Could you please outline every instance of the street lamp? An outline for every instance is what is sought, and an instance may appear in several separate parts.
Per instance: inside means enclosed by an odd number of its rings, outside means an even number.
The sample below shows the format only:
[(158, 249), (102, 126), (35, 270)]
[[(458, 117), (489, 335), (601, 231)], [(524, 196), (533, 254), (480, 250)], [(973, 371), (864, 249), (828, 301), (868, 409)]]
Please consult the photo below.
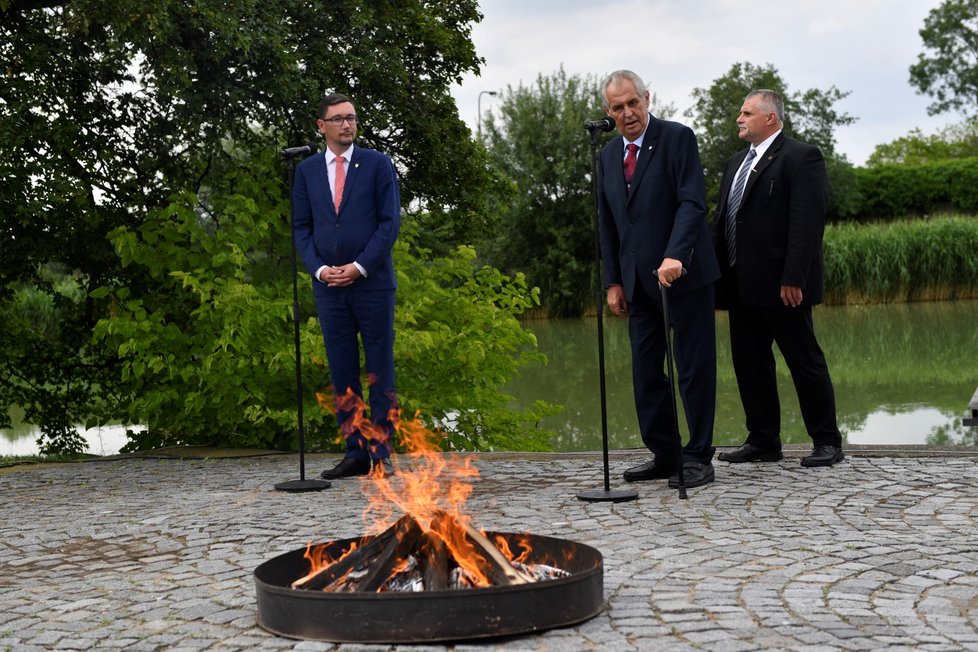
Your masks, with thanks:
[(487, 94), (494, 97), (500, 94), (496, 91), (481, 91), (478, 95), (477, 102), (477, 110), (478, 114), (477, 119), (477, 126), (478, 134), (481, 141), (481, 99), (483, 94)]

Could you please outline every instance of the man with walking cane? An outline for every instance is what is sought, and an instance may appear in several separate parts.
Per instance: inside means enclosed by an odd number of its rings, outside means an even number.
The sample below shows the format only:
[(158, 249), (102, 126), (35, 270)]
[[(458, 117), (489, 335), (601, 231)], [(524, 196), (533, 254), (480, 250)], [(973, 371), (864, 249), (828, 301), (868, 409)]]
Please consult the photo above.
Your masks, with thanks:
[[(628, 317), (635, 402), (643, 442), (654, 455), (653, 459), (625, 470), (624, 479), (630, 482), (669, 478), (670, 487), (679, 487), (679, 462), (681, 458), (685, 487), (698, 487), (714, 481), (712, 444), (716, 395), (716, 355), (714, 313), (714, 283), (720, 275), (706, 221), (704, 180), (695, 135), (684, 125), (650, 116), (650, 95), (642, 79), (632, 71), (622, 70), (610, 74), (603, 83), (604, 110), (614, 119), (621, 135), (604, 147), (600, 155), (599, 222), (607, 302), (613, 314)], [(681, 447), (669, 381), (664, 371), (667, 340), (659, 284), (668, 295), (680, 392), (690, 433), (688, 444)]]

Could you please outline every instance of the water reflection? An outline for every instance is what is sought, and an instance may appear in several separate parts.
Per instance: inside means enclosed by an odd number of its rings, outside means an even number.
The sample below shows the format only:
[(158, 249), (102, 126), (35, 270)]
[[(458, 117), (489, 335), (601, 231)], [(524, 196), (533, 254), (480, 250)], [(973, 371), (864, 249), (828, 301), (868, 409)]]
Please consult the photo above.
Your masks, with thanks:
[[(978, 381), (978, 301), (816, 308), (815, 323), (835, 384), (840, 425), (848, 444), (955, 444), (978, 445), (978, 429), (960, 425)], [(548, 366), (529, 368), (507, 388), (521, 406), (540, 398), (566, 407), (562, 413), (546, 420), (542, 425), (559, 433), (552, 446), (558, 451), (585, 451), (601, 449), (600, 412), (596, 320), (542, 320), (529, 324), (550, 361)], [(630, 350), (625, 319), (604, 319), (609, 443), (612, 448), (641, 447), (631, 392)], [(717, 313), (718, 389), (715, 440), (716, 445), (739, 445), (744, 439), (744, 418), (732, 372), (725, 313)], [(809, 444), (785, 364), (778, 358), (779, 382), (782, 401), (782, 438), (785, 443)], [(17, 424), (13, 430), (0, 432), (0, 455), (36, 455), (37, 430)], [(108, 426), (83, 432), (91, 454), (113, 455), (126, 443), (124, 426)], [(687, 432), (683, 419), (680, 430)]]
[[(23, 415), (22, 410), (14, 409), (10, 412), (14, 428), (7, 430), (0, 430), (0, 456), (29, 456), (38, 455), (39, 449), (37, 442), (39, 431), (37, 427), (22, 423), (21, 419)], [(87, 445), (87, 453), (95, 455), (115, 455), (127, 442), (126, 427), (121, 425), (109, 425), (88, 429), (81, 429), (81, 433)]]
[[(836, 389), (840, 426), (848, 444), (978, 444), (978, 429), (960, 426), (978, 381), (978, 328), (978, 301), (816, 308), (816, 328), (830, 367)], [(550, 358), (549, 366), (529, 369), (508, 388), (521, 406), (540, 398), (566, 406), (564, 412), (545, 421), (543, 425), (559, 433), (552, 445), (560, 451), (598, 450), (601, 444), (596, 321), (592, 320), (545, 320), (528, 324), (538, 337), (539, 347)], [(641, 447), (631, 392), (629, 343), (624, 319), (604, 319), (609, 443), (612, 448)], [(744, 420), (731, 365), (725, 313), (717, 313), (718, 353), (718, 388), (715, 444), (740, 445), (745, 435)], [(779, 356), (778, 365), (782, 412), (782, 438), (785, 443), (809, 444), (787, 369)]]

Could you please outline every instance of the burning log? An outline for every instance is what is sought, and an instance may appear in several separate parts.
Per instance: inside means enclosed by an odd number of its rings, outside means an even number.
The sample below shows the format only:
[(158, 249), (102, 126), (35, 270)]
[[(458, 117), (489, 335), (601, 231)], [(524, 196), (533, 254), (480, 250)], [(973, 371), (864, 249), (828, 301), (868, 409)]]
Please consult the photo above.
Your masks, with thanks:
[[(543, 570), (509, 560), (504, 553), (478, 530), (443, 511), (438, 510), (431, 522), (431, 529), (426, 531), (413, 516), (407, 515), (378, 535), (362, 540), (361, 545), (348, 551), (338, 560), (313, 569), (305, 576), (291, 583), (291, 588), (334, 592), (360, 592), (434, 590), (473, 587), (481, 585), (504, 586), (526, 584), (559, 576), (559, 569)], [(464, 565), (451, 551), (452, 545), (446, 543), (446, 537), (456, 539), (455, 547), (464, 547), (468, 563)], [(316, 556), (307, 554), (310, 561)]]
[(409, 516), (404, 516), (395, 524), (380, 534), (369, 539), (362, 545), (349, 552), (336, 562), (324, 566), (297, 580), (291, 584), (291, 588), (314, 590), (322, 590), (340, 580), (356, 567), (371, 559), (381, 552), (389, 541), (395, 537), (398, 531), (407, 528), (407, 522), (415, 520)]
[(479, 550), (482, 554), (481, 559), (485, 561), (490, 569), (489, 575), (495, 585), (513, 585), (524, 584), (535, 581), (528, 576), (515, 568), (496, 546), (492, 543), (480, 532), (468, 524), (460, 523), (464, 530), (467, 537)]
[(427, 532), (422, 535), (421, 549), (423, 554), (423, 573), (422, 578), (423, 586), (426, 590), (433, 591), (445, 590), (449, 588), (449, 568), (447, 547), (441, 538), (431, 532)]
[(396, 530), (393, 539), (388, 542), (380, 556), (379, 561), (359, 584), (357, 591), (377, 591), (391, 576), (396, 565), (404, 563), (422, 536), (421, 527), (413, 517), (403, 517), (395, 525)]

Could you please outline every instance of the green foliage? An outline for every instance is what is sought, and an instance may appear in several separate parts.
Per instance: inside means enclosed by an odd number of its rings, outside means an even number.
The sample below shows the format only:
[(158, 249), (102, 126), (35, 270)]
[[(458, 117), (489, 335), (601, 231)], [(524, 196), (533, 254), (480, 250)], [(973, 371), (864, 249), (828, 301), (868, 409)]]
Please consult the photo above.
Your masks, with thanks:
[(876, 303), (896, 301), (939, 300), (978, 297), (978, 218), (951, 216), (926, 220), (913, 220), (882, 224), (861, 225), (851, 224), (827, 225), (824, 246), (827, 303)]
[(70, 326), (73, 321), (86, 321), (92, 308), (86, 296), (87, 280), (53, 263), (37, 269), (37, 283), (16, 282), (9, 285), (0, 300), (0, 352), (0, 427), (11, 428), (8, 413), (10, 406), (20, 406), (24, 412), (22, 419), (38, 425), (41, 434), (38, 443), (41, 453), (80, 454), (86, 445), (75, 429), (75, 424), (95, 419), (102, 404), (113, 399), (115, 382), (110, 366), (103, 364), (104, 352), (88, 341), (87, 335)]
[[(127, 286), (102, 288), (92, 295), (112, 302), (109, 318), (99, 321), (94, 334), (115, 349), (122, 362), (122, 379), (132, 392), (125, 420), (147, 425), (147, 431), (135, 435), (133, 449), (179, 444), (209, 444), (236, 447), (287, 448), (289, 435), (296, 426), (291, 301), (292, 292), (283, 261), (269, 260), (266, 253), (273, 238), (289, 241), (280, 207), (236, 194), (216, 200), (205, 213), (196, 196), (186, 193), (165, 208), (151, 213), (138, 229), (119, 228), (110, 235), (124, 266), (140, 268), (152, 279), (151, 290), (140, 291)], [(307, 322), (302, 343), (309, 350), (322, 343)]]
[(452, 256), (431, 259), (426, 250), (400, 245), (417, 238), (408, 224), (394, 253), (399, 285), (396, 318), (395, 360), (398, 376), (398, 392), (406, 415), (417, 413), (432, 427), (437, 427), (446, 433), (446, 446), (456, 450), (545, 450), (553, 433), (538, 427), (540, 419), (557, 411), (554, 407), (539, 401), (522, 412), (508, 410), (512, 398), (500, 390), (525, 366), (547, 362), (536, 350), (536, 337), (515, 318), (539, 304), (539, 289), (529, 287), (522, 273), (511, 277), (490, 266), (477, 266), (475, 250), (461, 245)]
[(850, 208), (850, 215), (863, 220), (881, 218), (889, 219), (915, 215), (925, 215), (951, 209), (963, 212), (978, 213), (978, 157), (956, 160), (941, 160), (917, 165), (901, 164), (882, 164), (872, 167), (855, 169), (855, 176), (858, 188), (859, 201)]
[(910, 82), (920, 93), (932, 96), (935, 100), (928, 108), (928, 113), (932, 115), (957, 109), (972, 116), (978, 114), (978, 0), (944, 0), (940, 5), (929, 12), (919, 33), (924, 44), (925, 52), (919, 54), (917, 63), (910, 67)]
[(745, 97), (751, 90), (766, 89), (775, 90), (783, 99), (785, 112), (784, 127), (785, 133), (805, 142), (818, 146), (826, 160), (830, 186), (828, 214), (834, 216), (843, 213), (856, 199), (849, 194), (855, 187), (851, 177), (852, 167), (843, 154), (835, 152), (835, 128), (855, 123), (856, 118), (833, 108), (835, 104), (849, 95), (833, 86), (826, 90), (811, 89), (789, 94), (787, 85), (773, 65), (758, 66), (747, 62), (734, 64), (726, 74), (714, 80), (708, 88), (695, 88), (692, 93), (694, 105), (684, 113), (693, 120), (706, 179), (708, 205), (715, 205), (718, 197), (719, 187), (726, 161), (737, 152), (745, 148), (748, 144), (739, 138), (736, 121)]
[(867, 160), (867, 166), (872, 167), (887, 163), (892, 163), (916, 165), (950, 159), (968, 158), (978, 156), (978, 121), (968, 121), (963, 123), (949, 125), (939, 130), (937, 134), (924, 135), (919, 128), (911, 130), (908, 135), (883, 144), (877, 145), (873, 153)]
[[(122, 377), (133, 393), (125, 419), (148, 426), (146, 432), (133, 435), (132, 449), (179, 444), (207, 444), (232, 447), (287, 448), (293, 445), (297, 416), (289, 260), (275, 254), (277, 242), (288, 242), (289, 233), (276, 179), (260, 171), (242, 171), (234, 184), (251, 189), (251, 195), (217, 195), (202, 205), (200, 197), (185, 193), (163, 210), (152, 212), (138, 229), (119, 228), (111, 237), (124, 266), (142, 268), (152, 280), (153, 291), (138, 292), (126, 286), (100, 289), (94, 295), (112, 302), (111, 316), (99, 322), (95, 332), (122, 359)], [(423, 250), (410, 251), (408, 245), (417, 238), (415, 225), (408, 224), (395, 252), (399, 278), (396, 349), (399, 391), (406, 414), (419, 411), (448, 434), (446, 443), (458, 448), (540, 448), (550, 433), (533, 431), (533, 424), (551, 409), (543, 404), (520, 414), (506, 411), (508, 397), (498, 390), (524, 364), (541, 361), (532, 337), (515, 318), (538, 300), (521, 278), (509, 279), (491, 268), (473, 269), (474, 251), (463, 246), (453, 257), (430, 259)], [(328, 376), (319, 325), (313, 317), (300, 321), (304, 394), (303, 407), (311, 448), (334, 445), (337, 431), (333, 415), (318, 416), (316, 392), (328, 391)], [(308, 276), (300, 272), (301, 315), (313, 314)]]
[[(237, 161), (314, 137), (314, 111), (323, 92), (334, 90), (352, 95), (362, 118), (361, 143), (387, 151), (397, 162), (405, 204), (427, 207), (427, 228), (419, 235), (436, 243), (472, 241), (494, 228), (487, 198), (494, 178), (456, 109), (448, 89), (481, 65), (471, 42), (471, 25), (481, 19), (476, 0), (443, 3), (430, 0), (378, 0), (370, 2), (223, 0), (43, 0), (0, 4), (0, 174), (0, 310), (22, 310), (27, 299), (13, 296), (17, 288), (49, 295), (61, 346), (47, 346), (28, 330), (6, 333), (0, 351), (0, 374), (15, 387), (0, 390), (0, 414), (18, 402), (28, 408), (28, 418), (59, 438), (78, 417), (91, 418), (92, 404), (116, 402), (117, 356), (90, 343), (92, 328), (123, 300), (64, 301), (39, 270), (60, 268), (82, 288), (125, 287), (148, 304), (159, 290), (145, 266), (122, 266), (106, 235), (111, 232), (138, 233), (145, 218), (157, 221), (173, 195), (198, 195), (210, 211), (208, 193), (250, 193), (223, 185)], [(192, 317), (174, 304), (170, 322), (188, 324)]]
[(581, 314), (592, 297), (595, 285), (595, 259), (590, 150), (583, 121), (603, 114), (597, 77), (568, 76), (562, 69), (550, 76), (540, 75), (532, 87), (508, 87), (498, 107), (499, 119), (493, 111), (484, 122), (483, 129), (491, 161), (511, 182), (514, 190), (501, 210), (503, 228), (499, 228), (484, 253), (492, 264), (507, 270), (525, 272), (530, 285), (540, 286), (543, 305), (551, 315), (576, 316)]

